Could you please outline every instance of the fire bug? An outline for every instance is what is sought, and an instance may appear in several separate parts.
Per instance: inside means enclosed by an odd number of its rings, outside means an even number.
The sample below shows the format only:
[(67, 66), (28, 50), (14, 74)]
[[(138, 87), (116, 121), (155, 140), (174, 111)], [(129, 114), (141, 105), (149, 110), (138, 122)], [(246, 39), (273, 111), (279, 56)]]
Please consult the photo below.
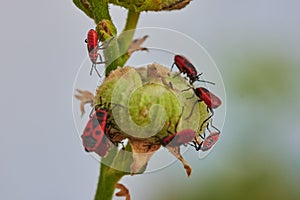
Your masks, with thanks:
[(190, 84), (192, 84), (196, 81), (199, 81), (214, 84), (214, 83), (206, 81), (200, 80), (199, 78), (202, 73), (198, 73), (195, 67), (194, 66), (188, 59), (181, 55), (175, 55), (174, 59), (174, 63), (172, 65), (171, 70), (171, 72), (175, 64), (181, 73), (186, 74), (187, 76), (190, 80)]
[[(99, 46), (99, 41), (98, 36), (96, 31), (92, 29), (91, 29), (88, 31), (87, 38), (85, 41), (87, 44), (87, 46), (89, 57), (92, 63), (92, 66), (90, 72), (90, 76), (92, 73), (92, 71), (94, 68), (99, 77), (101, 77), (101, 76), (96, 67), (97, 64), (101, 64), (106, 63), (102, 61), (102, 57), (101, 56), (98, 52), (99, 50), (104, 49), (102, 46), (103, 45)], [(97, 62), (98, 56), (100, 60), (100, 62)]]
[(221, 99), (211, 92), (205, 88), (203, 87), (197, 87), (199, 88), (195, 88), (194, 91), (197, 97), (199, 97), (200, 101), (204, 101), (204, 102), (207, 106), (211, 113), (211, 115), (205, 120), (203, 122), (200, 127), (200, 130), (202, 130), (203, 125), (210, 119), (211, 119), (214, 114), (213, 108), (214, 109), (215, 109), (219, 107), (222, 103)]
[(176, 132), (170, 135), (166, 136), (163, 139), (162, 137), (161, 143), (163, 146), (167, 146), (167, 145), (171, 147), (178, 146), (191, 142), (195, 137), (196, 131), (192, 129), (185, 129), (178, 132)]
[[(110, 147), (115, 144), (115, 145), (120, 142), (118, 142), (112, 141), (113, 137), (110, 133), (110, 129), (112, 128), (111, 124), (108, 120), (110, 116), (108, 108), (110, 107), (111, 103), (107, 105), (102, 103), (102, 100), (100, 96), (100, 104), (96, 105), (95, 107), (95, 111), (90, 114), (90, 118), (85, 128), (81, 137), (82, 137), (83, 145), (84, 146), (86, 151), (89, 152), (95, 152), (100, 156), (102, 157), (106, 155)], [(121, 106), (122, 105), (116, 104), (117, 105)]]
[(213, 108), (214, 109), (215, 109), (219, 107), (222, 103), (221, 99), (211, 92), (205, 88), (203, 87), (199, 87), (197, 88), (193, 88), (195, 94), (199, 99), (194, 104), (190, 114), (189, 115), (186, 119), (188, 119), (192, 114), (195, 106), (198, 102), (202, 101), (206, 104), (208, 109), (211, 113), (211, 114), (208, 118), (204, 120), (200, 128), (201, 131), (203, 126), (209, 119), (211, 119), (214, 114)]
[(207, 151), (212, 148), (217, 141), (218, 141), (220, 134), (219, 130), (218, 132), (211, 132), (209, 136), (205, 137), (204, 135), (204, 137), (200, 135), (200, 137), (204, 140), (200, 143), (193, 141), (193, 145), (191, 146), (194, 146), (197, 151), (201, 150), (202, 151)]
[(185, 129), (178, 132), (177, 131), (178, 124), (183, 112), (183, 108), (179, 118), (175, 126), (175, 133), (172, 133), (169, 129), (171, 123), (169, 123), (169, 128), (168, 126), (167, 132), (171, 134), (161, 139), (161, 144), (164, 146), (168, 146), (166, 145), (173, 147), (178, 146), (191, 142), (195, 137), (196, 132), (192, 129)]
[(205, 88), (203, 87), (198, 87), (193, 89), (197, 97), (199, 97), (200, 100), (205, 102), (209, 109), (215, 109), (219, 107), (222, 103), (222, 102), (219, 97), (218, 97), (214, 94)]
[(202, 143), (200, 150), (205, 151), (206, 151), (212, 148), (213, 145), (218, 141), (220, 134), (220, 132), (213, 132), (211, 133), (210, 134), (210, 135), (206, 137)]
[(105, 107), (100, 109), (96, 110), (95, 111), (90, 118), (85, 128), (81, 137), (82, 137), (83, 146), (84, 146), (86, 151), (89, 152), (96, 152), (99, 156), (103, 157), (107, 154), (108, 150), (112, 144), (106, 136), (107, 133), (109, 129), (108, 128), (107, 120), (109, 115), (108, 111)]

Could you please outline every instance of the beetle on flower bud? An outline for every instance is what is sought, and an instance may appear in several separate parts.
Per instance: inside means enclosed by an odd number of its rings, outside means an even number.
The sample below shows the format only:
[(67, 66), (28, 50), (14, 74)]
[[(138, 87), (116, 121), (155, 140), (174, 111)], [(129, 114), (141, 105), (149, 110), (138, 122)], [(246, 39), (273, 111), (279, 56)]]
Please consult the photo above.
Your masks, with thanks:
[(104, 157), (108, 152), (109, 149), (112, 144), (108, 138), (106, 136), (108, 131), (107, 120), (109, 114), (106, 108), (102, 108), (98, 110), (97, 110), (93, 113), (86, 126), (81, 137), (82, 137), (83, 146), (87, 152), (96, 152), (100, 157)]
[[(92, 67), (90, 71), (90, 75), (92, 74), (92, 70), (94, 69), (100, 78), (101, 76), (99, 72), (96, 67), (97, 64), (102, 64), (106, 63), (102, 61), (102, 57), (101, 56), (98, 52), (100, 50), (105, 48), (102, 47), (103, 43), (100, 47), (99, 45), (99, 41), (98, 36), (96, 31), (92, 29), (91, 29), (88, 31), (87, 38), (85, 41), (87, 44), (87, 46), (89, 57), (92, 63)], [(100, 60), (100, 62), (97, 62), (98, 56)]]
[(199, 75), (195, 67), (194, 66), (188, 59), (181, 55), (175, 55), (174, 59), (174, 63), (172, 64), (171, 71), (175, 64), (181, 73), (186, 74), (188, 78), (189, 76), (190, 82), (192, 85), (195, 81), (199, 80), (199, 76), (203, 74), (201, 72)]

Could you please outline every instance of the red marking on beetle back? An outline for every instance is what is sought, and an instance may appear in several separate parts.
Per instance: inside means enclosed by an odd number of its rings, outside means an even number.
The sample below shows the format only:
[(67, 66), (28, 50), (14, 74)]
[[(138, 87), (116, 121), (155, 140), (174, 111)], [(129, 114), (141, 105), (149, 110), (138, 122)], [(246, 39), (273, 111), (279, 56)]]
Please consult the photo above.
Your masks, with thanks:
[(201, 99), (199, 100), (203, 100), (208, 107), (208, 108), (213, 109), (215, 109), (219, 107), (222, 103), (221, 99), (205, 88), (203, 87), (197, 87), (199, 88), (195, 88), (194, 91), (196, 95), (197, 96)]
[(104, 157), (108, 152), (111, 146), (113, 146), (113, 144), (107, 137), (103, 137), (100, 145), (96, 148), (95, 153), (97, 153), (100, 157)]
[(186, 74), (188, 78), (189, 76), (190, 82), (191, 84), (196, 81), (199, 80), (199, 76), (203, 73), (198, 74), (198, 73), (195, 67), (194, 66), (188, 59), (181, 55), (175, 55), (174, 59), (174, 63), (171, 68), (172, 70), (173, 66), (175, 64), (181, 73)]
[(201, 146), (201, 150), (204, 151), (206, 151), (212, 148), (217, 141), (218, 141), (220, 134), (219, 132), (211, 132), (209, 136), (205, 138)]
[(100, 156), (104, 156), (108, 152), (108, 148), (105, 148), (110, 144), (107, 142), (111, 142), (107, 139), (106, 135), (108, 130), (107, 131), (106, 123), (107, 125), (108, 112), (105, 108), (101, 108), (101, 109), (95, 111), (89, 120), (85, 128), (81, 137), (82, 137), (83, 145), (88, 152), (95, 152), (99, 154)]
[(96, 64), (98, 56), (98, 36), (95, 30), (91, 29), (90, 29), (87, 36), (87, 46), (90, 59), (94, 65), (95, 64)]
[[(98, 36), (96, 31), (92, 29), (91, 29), (88, 31), (87, 38), (85, 41), (87, 44), (88, 54), (90, 59), (92, 63), (92, 67), (90, 73), (91, 76), (92, 74), (93, 67), (94, 69), (98, 75), (100, 78), (101, 76), (96, 67), (97, 64), (102, 64), (106, 63), (102, 61), (102, 57), (101, 56), (98, 52), (100, 49), (104, 49), (103, 47), (99, 46), (99, 41)], [(98, 63), (97, 60), (99, 56), (100, 61)]]

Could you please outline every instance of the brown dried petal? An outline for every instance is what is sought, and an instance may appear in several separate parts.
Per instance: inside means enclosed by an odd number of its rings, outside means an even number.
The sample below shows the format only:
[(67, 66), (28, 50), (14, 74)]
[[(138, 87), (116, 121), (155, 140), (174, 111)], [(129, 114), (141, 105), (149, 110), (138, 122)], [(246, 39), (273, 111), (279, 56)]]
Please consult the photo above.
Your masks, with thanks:
[(189, 177), (190, 177), (192, 170), (192, 169), (186, 161), (185, 161), (180, 152), (180, 147), (172, 147), (166, 146), (167, 149), (177, 158), (181, 161), (185, 169), (188, 176)]
[(179, 1), (172, 3), (174, 4), (169, 4), (163, 7), (163, 10), (176, 10), (181, 9), (188, 5), (189, 4), (191, 0), (177, 0)]
[(90, 91), (85, 91), (77, 89), (75, 90), (80, 94), (75, 94), (74, 96), (81, 102), (80, 104), (80, 108), (82, 116), (84, 115), (85, 111), (84, 107), (86, 103), (87, 104), (90, 103), (91, 105), (94, 104), (94, 97), (93, 93), (89, 92)]
[(115, 187), (118, 189), (120, 189), (120, 191), (116, 193), (116, 196), (120, 196), (118, 197), (122, 196), (126, 197), (126, 200), (130, 200), (131, 199), (129, 191), (123, 184), (117, 183), (116, 182)]
[(144, 37), (133, 40), (130, 45), (127, 52), (129, 56), (136, 51), (147, 51), (149, 50), (145, 47), (141, 47), (142, 43), (148, 38), (148, 35), (145, 35)]

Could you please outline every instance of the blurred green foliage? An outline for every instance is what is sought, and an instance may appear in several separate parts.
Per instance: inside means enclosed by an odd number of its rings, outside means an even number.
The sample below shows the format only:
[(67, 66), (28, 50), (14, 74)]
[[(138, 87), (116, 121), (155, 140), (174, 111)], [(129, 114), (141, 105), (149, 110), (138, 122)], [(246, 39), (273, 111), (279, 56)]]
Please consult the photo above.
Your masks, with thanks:
[[(194, 200), (202, 199), (209, 200), (214, 200), (218, 199), (227, 200), (264, 200), (268, 199), (277, 200), (285, 200), (300, 199), (300, 194), (297, 188), (298, 184), (290, 180), (291, 174), (283, 169), (287, 169), (281, 165), (279, 161), (266, 155), (259, 155), (260, 152), (254, 151), (238, 156), (229, 160), (222, 165), (214, 166), (212, 171), (208, 168), (201, 171), (206, 173), (202, 176), (195, 177), (191, 180), (183, 185), (181, 183), (185, 181), (180, 181), (172, 184), (172, 188), (168, 185), (162, 186), (162, 190), (154, 195), (153, 199), (174, 200), (181, 200), (185, 199)], [(201, 162), (206, 162), (202, 160)]]
[(276, 103), (283, 101), (279, 98), (283, 99), (288, 100), (294, 95), (293, 89), (295, 85), (293, 85), (293, 81), (299, 73), (295, 64), (283, 55), (276, 55), (261, 53), (261, 55), (257, 52), (253, 54), (248, 54), (247, 56), (240, 58), (236, 63), (231, 63), (233, 66), (226, 74), (229, 81), (227, 87), (228, 90), (232, 91), (232, 95), (238, 95), (238, 96), (251, 101), (259, 101), (263, 105), (275, 106), (271, 103)]
[[(295, 96), (299, 96), (300, 91), (294, 83), (300, 73), (300, 69), (285, 55), (260, 52), (245, 55), (236, 60), (227, 61), (230, 66), (223, 75), (227, 92), (228, 108), (227, 118), (221, 139), (209, 157), (203, 160), (192, 158), (193, 173), (190, 181), (183, 180), (176, 173), (167, 181), (171, 184), (161, 185), (160, 190), (150, 199), (177, 200), (187, 199), (192, 200), (204, 199), (209, 200), (264, 200), (268, 199), (277, 200), (300, 200), (300, 193), (298, 189), (300, 184), (300, 160), (292, 146), (294, 132), (289, 132), (288, 128), (293, 127), (291, 121), (295, 120), (295, 116), (291, 115), (298, 103)], [(294, 127), (296, 132), (299, 127)]]

